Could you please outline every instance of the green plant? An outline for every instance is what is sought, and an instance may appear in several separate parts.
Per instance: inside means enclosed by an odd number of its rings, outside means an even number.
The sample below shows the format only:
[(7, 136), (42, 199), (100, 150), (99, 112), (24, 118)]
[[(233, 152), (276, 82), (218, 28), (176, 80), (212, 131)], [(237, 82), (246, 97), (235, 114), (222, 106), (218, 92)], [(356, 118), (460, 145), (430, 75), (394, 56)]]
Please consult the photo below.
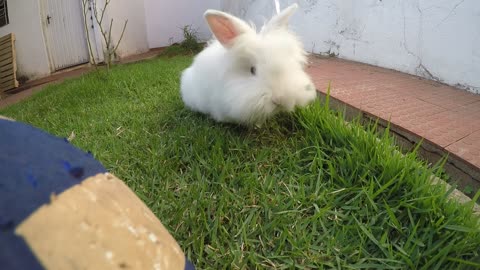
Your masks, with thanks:
[[(83, 11), (85, 32), (86, 34), (87, 43), (89, 51), (90, 59), (90, 63), (94, 65), (96, 69), (96, 63), (95, 56), (93, 52), (92, 46), (90, 38), (90, 31), (88, 21), (88, 15), (92, 8), (91, 5), (91, 1), (89, 0), (82, 0)], [(93, 24), (91, 27), (93, 28)]]
[(468, 195), (474, 194), (474, 190), (472, 186), (470, 185), (466, 185), (463, 191), (463, 192)]
[(186, 50), (191, 52), (191, 53), (195, 54), (202, 50), (203, 46), (202, 45), (198, 40), (198, 33), (196, 29), (194, 29), (189, 25), (187, 25), (182, 28), (184, 39), (180, 44), (181, 47)]
[(203, 43), (200, 43), (198, 39), (198, 32), (189, 25), (187, 25), (182, 28), (183, 36), (183, 40), (179, 43), (175, 43), (168, 47), (164, 50), (163, 55), (173, 56), (178, 55), (190, 55), (199, 53), (203, 48)]
[(105, 13), (111, 0), (105, 0), (104, 3), (103, 8), (97, 8), (97, 1), (86, 0), (82, 0), (85, 26), (89, 51), (93, 64), (95, 64), (95, 56), (94, 58), (91, 42), (89, 36), (87, 15), (88, 13), (87, 9), (89, 10), (93, 10), (93, 15), (91, 15), (96, 21), (100, 31), (103, 38), (103, 48), (104, 60), (106, 64), (107, 72), (109, 72), (119, 46), (122, 40), (127, 26), (128, 20), (125, 21), (122, 30), (121, 34), (117, 42), (112, 39), (112, 35), (113, 23), (114, 19), (111, 17), (110, 23), (104, 26), (104, 21)]

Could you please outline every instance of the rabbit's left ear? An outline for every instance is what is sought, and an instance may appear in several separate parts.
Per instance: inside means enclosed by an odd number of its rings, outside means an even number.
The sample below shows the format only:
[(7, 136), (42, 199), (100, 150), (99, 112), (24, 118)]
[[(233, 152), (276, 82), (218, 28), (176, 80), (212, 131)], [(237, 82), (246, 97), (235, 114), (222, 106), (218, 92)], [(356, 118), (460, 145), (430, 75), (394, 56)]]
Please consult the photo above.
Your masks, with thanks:
[(298, 4), (295, 3), (286, 8), (276, 15), (262, 28), (262, 32), (266, 32), (267, 31), (278, 28), (286, 28), (291, 17), (298, 7)]

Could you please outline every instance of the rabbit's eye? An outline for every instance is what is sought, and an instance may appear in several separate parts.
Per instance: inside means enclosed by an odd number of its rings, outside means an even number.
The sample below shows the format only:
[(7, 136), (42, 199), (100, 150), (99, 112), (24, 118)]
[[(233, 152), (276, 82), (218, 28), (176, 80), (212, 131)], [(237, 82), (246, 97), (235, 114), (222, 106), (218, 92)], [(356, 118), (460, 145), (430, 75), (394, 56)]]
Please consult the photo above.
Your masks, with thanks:
[(256, 75), (256, 67), (252, 66), (250, 69), (250, 71), (252, 75)]

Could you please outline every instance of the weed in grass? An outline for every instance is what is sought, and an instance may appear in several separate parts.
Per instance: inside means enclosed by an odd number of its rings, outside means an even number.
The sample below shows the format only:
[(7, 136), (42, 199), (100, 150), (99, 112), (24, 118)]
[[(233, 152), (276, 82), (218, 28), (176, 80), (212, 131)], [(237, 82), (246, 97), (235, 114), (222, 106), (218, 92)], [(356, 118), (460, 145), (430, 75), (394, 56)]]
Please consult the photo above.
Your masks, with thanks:
[(202, 50), (202, 46), (199, 41), (198, 38), (198, 32), (189, 25), (182, 27), (182, 30), (184, 38), (184, 39), (180, 44), (181, 47), (188, 51), (189, 51), (194, 54), (199, 52)]
[(224, 124), (218, 124), (206, 117), (186, 110), (179, 96), (179, 73), (192, 62), (190, 57), (159, 58), (145, 62), (113, 67), (110, 80), (100, 81), (92, 74), (49, 87), (29, 100), (4, 110), (0, 113), (32, 124), (62, 137), (75, 133), (72, 143), (85, 150), (90, 150), (107, 168), (125, 181), (163, 222), (199, 269), (249, 269), (260, 268), (291, 269), (474, 269), (480, 266), (480, 238), (479, 219), (472, 214), (471, 207), (448, 201), (448, 191), (442, 185), (431, 185), (430, 176), (436, 171), (417, 159), (416, 154), (401, 155), (393, 145), (393, 139), (386, 133), (377, 137), (375, 125), (364, 128), (357, 123), (346, 124), (342, 115), (331, 111), (323, 104), (318, 103), (289, 115), (279, 115), (260, 129), (250, 129)]
[(194, 29), (189, 25), (182, 27), (183, 36), (184, 38), (182, 42), (173, 44), (165, 49), (162, 54), (167, 56), (186, 55), (193, 55), (199, 53), (203, 48), (203, 43), (199, 42), (197, 30)]

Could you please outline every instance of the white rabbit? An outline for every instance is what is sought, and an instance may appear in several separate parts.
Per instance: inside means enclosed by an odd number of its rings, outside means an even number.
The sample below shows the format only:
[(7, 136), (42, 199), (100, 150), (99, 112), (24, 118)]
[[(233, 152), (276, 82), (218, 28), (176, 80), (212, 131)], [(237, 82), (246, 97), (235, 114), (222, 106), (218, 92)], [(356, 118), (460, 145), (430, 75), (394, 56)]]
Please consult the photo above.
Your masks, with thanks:
[(297, 106), (305, 106), (316, 98), (316, 90), (309, 76), (305, 73), (304, 68), (307, 62), (307, 55), (297, 37), (286, 28), (290, 17), (297, 8), (298, 4), (293, 4), (275, 16), (265, 25), (259, 33), (242, 20), (224, 12), (213, 10), (207, 10), (204, 15), (212, 32), (216, 38), (200, 53), (195, 57), (193, 64), (182, 73), (181, 82), (181, 95), (186, 106), (192, 110), (210, 115), (215, 120), (221, 122), (229, 122), (247, 125), (261, 125), (270, 117), (280, 111), (292, 111)]

